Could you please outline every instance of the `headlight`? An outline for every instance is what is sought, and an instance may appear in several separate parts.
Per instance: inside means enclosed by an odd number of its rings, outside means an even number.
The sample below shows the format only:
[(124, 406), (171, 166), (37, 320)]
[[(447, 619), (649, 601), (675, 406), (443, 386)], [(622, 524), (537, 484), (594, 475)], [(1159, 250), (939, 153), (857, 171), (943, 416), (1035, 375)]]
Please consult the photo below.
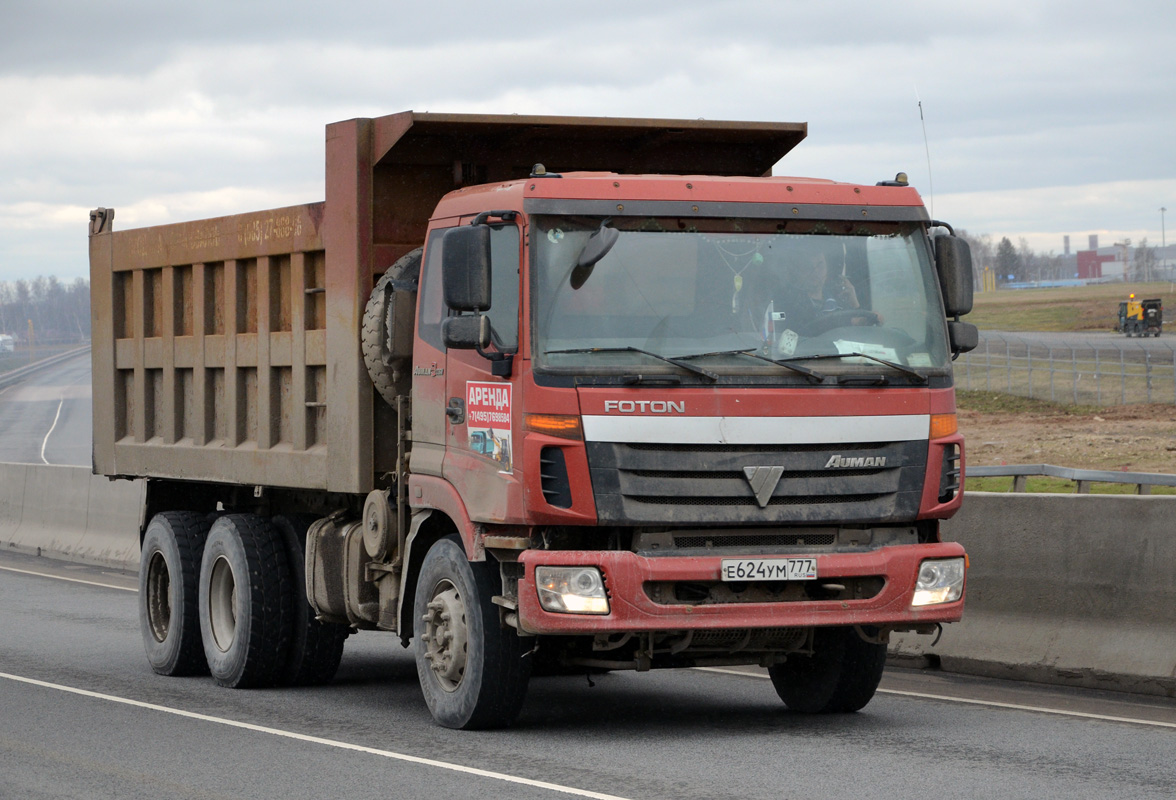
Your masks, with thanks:
[(552, 612), (587, 614), (608, 614), (610, 609), (601, 574), (596, 567), (560, 567), (538, 566), (535, 573), (540, 603), (545, 610)]
[(959, 600), (963, 593), (965, 570), (965, 558), (952, 558), (924, 561), (920, 567), (912, 606), (922, 606), (952, 602)]

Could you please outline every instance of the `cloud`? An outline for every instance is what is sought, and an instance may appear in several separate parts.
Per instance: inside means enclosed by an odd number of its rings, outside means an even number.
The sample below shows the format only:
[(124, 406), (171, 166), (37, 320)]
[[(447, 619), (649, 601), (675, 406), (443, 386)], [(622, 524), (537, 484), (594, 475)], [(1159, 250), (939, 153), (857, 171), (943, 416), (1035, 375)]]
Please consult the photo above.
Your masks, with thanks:
[(1137, 244), (1147, 237), (1149, 245), (1161, 245), (1161, 206), (1165, 205), (1163, 198), (1176, 197), (1176, 179), (1123, 181), (1065, 186), (1042, 187), (1014, 192), (992, 191), (947, 194), (936, 199), (936, 213), (975, 234), (987, 234), (997, 238), (1008, 236), (1014, 243), (1023, 236), (1035, 250), (1062, 252), (1064, 235), (1071, 235), (1071, 250), (1086, 249), (1088, 234), (1099, 234), (1100, 244), (1106, 245), (1129, 238)]
[[(412, 4), (351, 0), (327, 15), (318, 2), (166, 4), (113, 0), (100, 6), (68, 0), (37, 3), (10, 3), (0, 33), (0, 211), (0, 275), (33, 261), (65, 276), (84, 273), (85, 243), (67, 217), (101, 204), (119, 208), (119, 223), (149, 224), (322, 199), (324, 124), (401, 110), (806, 121), (811, 135), (774, 172), (870, 183), (905, 170), (939, 215), (976, 232), (1056, 240), (1068, 230), (1158, 231), (1158, 207), (1171, 201), (1176, 161), (1169, 156), (1176, 111), (1166, 99), (1176, 67), (1176, 32), (1167, 3), (1133, 1), (1130, 14), (1107, 14), (1081, 3), (999, 0), (950, 8), (924, 0), (902, 4), (668, 0), (637, 4), (606, 0), (579, 14), (538, 0), (521, 0), (508, 10), (467, 2)], [(1120, 186), (1130, 189), (1100, 189), (1102, 201), (1077, 202), (1073, 188)]]

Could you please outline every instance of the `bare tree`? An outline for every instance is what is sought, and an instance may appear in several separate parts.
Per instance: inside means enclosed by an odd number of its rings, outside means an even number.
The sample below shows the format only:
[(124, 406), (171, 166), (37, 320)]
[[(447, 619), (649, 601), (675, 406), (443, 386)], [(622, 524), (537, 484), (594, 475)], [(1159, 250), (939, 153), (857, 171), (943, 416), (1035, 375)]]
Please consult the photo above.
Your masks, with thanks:
[(1145, 237), (1134, 250), (1131, 269), (1134, 280), (1144, 282), (1151, 281), (1157, 270), (1156, 248), (1149, 246)]
[(79, 277), (68, 287), (54, 276), (39, 276), (31, 281), (20, 279), (13, 283), (0, 282), (0, 332), (24, 339), (27, 335), (29, 321), (33, 324), (38, 342), (43, 343), (58, 341), (62, 342), (83, 340), (89, 337), (90, 300), (88, 281)]
[(973, 278), (974, 285), (978, 287), (983, 285), (983, 272), (985, 267), (993, 268), (995, 261), (995, 249), (988, 235), (974, 236), (969, 234), (966, 230), (958, 229), (956, 235), (968, 242), (971, 254)]

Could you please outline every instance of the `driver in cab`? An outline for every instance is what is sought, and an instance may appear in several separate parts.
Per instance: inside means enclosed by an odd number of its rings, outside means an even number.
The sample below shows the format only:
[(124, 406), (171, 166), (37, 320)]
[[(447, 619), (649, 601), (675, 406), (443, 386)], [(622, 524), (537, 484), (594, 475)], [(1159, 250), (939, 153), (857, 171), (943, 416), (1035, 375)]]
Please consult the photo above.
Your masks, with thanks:
[(803, 255), (792, 261), (786, 271), (788, 281), (781, 303), (775, 306), (779, 313), (773, 314), (775, 331), (793, 332), (795, 336), (808, 337), (817, 336), (834, 328), (850, 325), (874, 325), (880, 322), (879, 315), (872, 311), (861, 310), (854, 285), (840, 270), (830, 272), (827, 254), (818, 251)]

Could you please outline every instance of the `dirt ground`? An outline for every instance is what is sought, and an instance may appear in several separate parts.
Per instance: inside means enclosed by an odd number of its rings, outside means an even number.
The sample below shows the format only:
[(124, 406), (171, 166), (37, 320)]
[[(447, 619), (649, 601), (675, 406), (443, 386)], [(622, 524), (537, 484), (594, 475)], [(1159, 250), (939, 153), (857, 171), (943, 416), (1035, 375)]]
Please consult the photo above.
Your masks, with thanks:
[(985, 412), (963, 408), (959, 412), (959, 427), (965, 438), (968, 463), (975, 466), (1010, 464), (1050, 464), (1062, 467), (1140, 472), (1176, 473), (1176, 404), (1119, 406), (1073, 413), (1054, 409)]

